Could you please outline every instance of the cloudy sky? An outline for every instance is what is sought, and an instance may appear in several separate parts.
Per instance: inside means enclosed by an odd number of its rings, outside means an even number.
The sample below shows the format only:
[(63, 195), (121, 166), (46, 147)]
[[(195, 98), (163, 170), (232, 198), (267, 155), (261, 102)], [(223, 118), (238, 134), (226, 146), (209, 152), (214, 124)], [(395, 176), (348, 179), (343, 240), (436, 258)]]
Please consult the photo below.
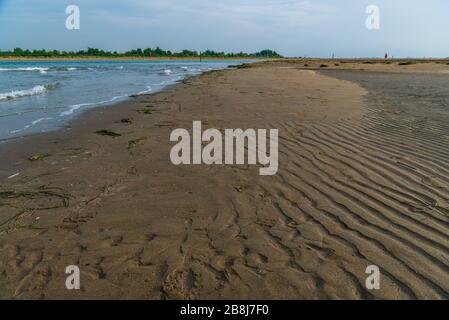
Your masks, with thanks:
[[(80, 50), (89, 46), (121, 51), (139, 47), (159, 47), (172, 50), (186, 49), (252, 52), (267, 48), (273, 49), (287, 56), (306, 56), (329, 57), (334, 53), (339, 57), (378, 57), (387, 52), (396, 57), (449, 57), (449, 1), (444, 0), (246, 0), (48, 0), (0, 0), (0, 50), (18, 47), (36, 49)], [(81, 30), (70, 31), (65, 28), (65, 7), (71, 4), (79, 5), (81, 13)], [(368, 16), (366, 9), (368, 5), (377, 5), (380, 9), (380, 30), (369, 30), (364, 26)]]

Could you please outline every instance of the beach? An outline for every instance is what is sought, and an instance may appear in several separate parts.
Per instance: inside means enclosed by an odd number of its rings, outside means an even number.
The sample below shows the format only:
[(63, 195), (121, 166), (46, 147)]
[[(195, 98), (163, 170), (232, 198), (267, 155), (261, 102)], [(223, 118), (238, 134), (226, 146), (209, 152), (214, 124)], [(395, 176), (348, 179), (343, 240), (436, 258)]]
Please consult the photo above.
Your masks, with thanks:
[[(0, 299), (402, 299), (449, 299), (449, 134), (448, 85), (449, 65), (435, 62), (406, 64), (375, 62), (341, 62), (337, 60), (278, 60), (251, 64), (225, 70), (215, 70), (191, 77), (154, 94), (143, 94), (118, 103), (89, 109), (59, 130), (31, 135), (0, 144)], [(177, 166), (170, 161), (170, 133), (177, 128), (192, 129), (192, 121), (202, 121), (203, 128), (279, 129), (279, 170), (274, 176), (259, 176), (259, 166), (241, 165), (207, 165)], [(65, 269), (71, 265), (79, 266), (81, 273), (81, 290), (67, 290)], [(365, 285), (367, 266), (378, 266), (382, 274), (380, 290), (368, 290)]]

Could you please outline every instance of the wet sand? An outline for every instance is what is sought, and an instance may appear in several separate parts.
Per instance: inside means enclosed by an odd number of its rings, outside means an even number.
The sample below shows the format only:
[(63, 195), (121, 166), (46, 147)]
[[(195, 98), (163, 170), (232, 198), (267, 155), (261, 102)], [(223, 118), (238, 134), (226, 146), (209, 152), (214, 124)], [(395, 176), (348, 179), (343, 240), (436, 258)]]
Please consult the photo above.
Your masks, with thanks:
[[(400, 72), (404, 66), (383, 67), (370, 73), (357, 63), (345, 70), (328, 70), (312, 63), (305, 67), (303, 62), (269, 62), (242, 69), (212, 72), (187, 80), (159, 94), (142, 96), (112, 107), (90, 110), (64, 130), (30, 137), (0, 145), (0, 298), (33, 299), (449, 299), (449, 151), (449, 120), (446, 65), (413, 66), (420, 70)], [(202, 120), (204, 128), (279, 128), (279, 172), (273, 177), (260, 177), (257, 166), (173, 166), (170, 161), (170, 132), (176, 128), (191, 129), (193, 120)], [(71, 292), (65, 288), (65, 267), (77, 264), (81, 270), (81, 290)], [(371, 264), (381, 268), (381, 290), (365, 289), (366, 269)], [(122, 135), (114, 138), (93, 133), (103, 128)], [(132, 118), (132, 123), (121, 123), (122, 118)]]

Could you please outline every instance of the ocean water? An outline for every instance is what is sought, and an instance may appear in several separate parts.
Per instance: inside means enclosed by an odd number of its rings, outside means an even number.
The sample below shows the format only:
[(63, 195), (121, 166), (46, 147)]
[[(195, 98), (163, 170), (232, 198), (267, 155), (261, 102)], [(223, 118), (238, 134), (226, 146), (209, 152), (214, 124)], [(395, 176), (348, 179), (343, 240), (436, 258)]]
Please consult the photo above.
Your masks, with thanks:
[(128, 99), (130, 95), (142, 94), (156, 92), (167, 86), (194, 75), (211, 70), (223, 69), (244, 62), (237, 60), (188, 61), (141, 61), (56, 61), (34, 62), (30, 61), (0, 62), (0, 141), (34, 133), (53, 130), (63, 126), (71, 119), (81, 114), (84, 110), (98, 106), (103, 106)]

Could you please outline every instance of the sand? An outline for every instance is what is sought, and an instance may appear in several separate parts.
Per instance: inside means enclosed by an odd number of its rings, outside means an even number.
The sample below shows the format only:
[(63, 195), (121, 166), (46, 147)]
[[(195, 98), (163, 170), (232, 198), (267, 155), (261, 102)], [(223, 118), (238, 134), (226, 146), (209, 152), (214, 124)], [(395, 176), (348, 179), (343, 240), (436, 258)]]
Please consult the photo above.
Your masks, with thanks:
[(288, 59), (284, 60), (280, 60), (264, 63), (274, 65), (285, 68), (290, 68), (310, 70), (351, 70), (375, 72), (397, 73), (416, 74), (445, 74), (449, 73), (449, 60), (424, 60), (402, 59), (390, 59), (386, 60), (380, 59), (334, 59), (330, 60), (312, 59)]
[[(211, 72), (185, 81), (160, 93), (138, 97), (117, 105), (88, 111), (64, 130), (23, 138), (0, 146), (0, 298), (29, 299), (447, 299), (449, 295), (449, 183), (447, 113), (443, 108), (436, 113), (423, 112), (412, 103), (423, 97), (428, 108), (439, 104), (431, 98), (442, 95), (422, 88), (404, 100), (403, 80), (381, 70), (375, 74), (364, 71), (320, 71), (319, 65), (304, 67), (302, 62), (269, 62), (242, 69)], [(201, 120), (205, 128), (254, 128), (279, 129), (279, 170), (277, 176), (260, 177), (257, 166), (173, 166), (169, 160), (171, 131), (176, 128), (191, 128), (193, 120)], [(65, 288), (65, 267), (76, 264), (81, 270), (81, 290), (70, 291)], [(365, 271), (368, 265), (380, 266), (381, 290), (366, 290)], [(447, 66), (420, 66), (419, 72), (441, 73)], [(93, 133), (103, 128), (122, 135), (114, 138)], [(401, 73), (405, 80), (418, 76)], [(122, 118), (132, 118), (132, 123), (121, 123)], [(362, 69), (362, 64), (355, 65), (347, 69)]]

